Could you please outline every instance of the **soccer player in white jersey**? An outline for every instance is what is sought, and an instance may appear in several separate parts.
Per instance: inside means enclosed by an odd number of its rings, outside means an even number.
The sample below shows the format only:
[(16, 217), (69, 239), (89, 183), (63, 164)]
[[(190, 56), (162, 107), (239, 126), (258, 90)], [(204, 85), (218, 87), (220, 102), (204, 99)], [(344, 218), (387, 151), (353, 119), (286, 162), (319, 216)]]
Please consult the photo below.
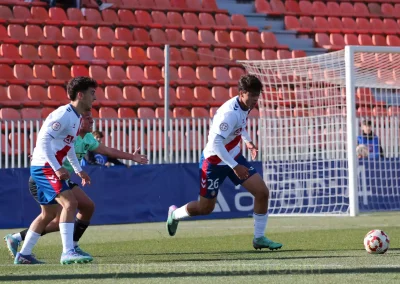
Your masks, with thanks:
[(211, 214), (214, 209), (220, 185), (228, 176), (235, 185), (240, 184), (254, 196), (254, 232), (253, 245), (254, 249), (268, 248), (272, 250), (281, 248), (282, 244), (272, 241), (264, 236), (268, 219), (268, 210), (269, 190), (261, 177), (243, 156), (240, 149), (240, 142), (243, 138), (247, 148), (251, 150), (252, 158), (256, 158), (257, 148), (246, 131), (247, 117), (252, 108), (257, 104), (262, 88), (262, 84), (258, 78), (252, 75), (243, 75), (239, 81), (239, 95), (225, 102), (217, 111), (213, 119), (208, 138), (208, 142), (203, 152), (200, 164), (200, 196), (199, 201), (192, 201), (179, 208), (174, 205), (170, 206), (166, 226), (170, 237), (175, 235), (179, 221), (194, 216)]
[[(103, 145), (96, 140), (92, 133), (93, 127), (93, 120), (91, 111), (85, 111), (82, 115), (82, 121), (79, 133), (74, 144), (75, 151), (80, 162), (89, 150), (90, 151), (119, 159), (124, 159), (131, 160), (140, 164), (147, 164), (148, 162), (147, 156), (139, 153), (140, 148), (136, 149), (133, 154), (125, 152)], [(72, 181), (69, 181), (68, 183), (78, 203), (78, 212), (76, 215), (73, 238), (75, 251), (92, 258), (92, 256), (81, 249), (78, 243), (80, 239), (88, 227), (93, 214), (95, 207), (94, 203), (79, 186), (79, 185)], [(4, 239), (8, 250), (15, 259), (18, 247), (22, 241), (24, 241), (28, 232), (28, 228), (19, 233), (6, 235)], [(59, 205), (59, 210), (56, 218), (49, 223), (41, 234), (42, 236), (49, 233), (59, 231), (59, 221), (61, 210)], [(38, 188), (32, 177), (29, 180), (29, 190), (36, 201), (39, 202)], [(64, 160), (63, 166), (71, 173), (74, 171), (68, 160)]]
[(48, 116), (40, 129), (32, 156), (30, 171), (31, 175), (37, 186), (37, 194), (39, 203), (41, 207), (41, 213), (31, 224), (20, 252), (15, 256), (14, 264), (41, 264), (32, 254), (32, 250), (46, 226), (56, 217), (59, 203), (62, 207), (59, 225), (63, 248), (60, 263), (64, 264), (88, 262), (92, 259), (74, 250), (73, 239), (75, 214), (77, 210), (77, 201), (68, 184), (70, 174), (62, 165), (65, 158), (70, 162), (75, 172), (82, 180), (82, 185), (90, 184), (90, 177), (81, 169), (74, 147), (74, 142), (79, 131), (82, 113), (91, 109), (95, 99), (96, 81), (88, 77), (77, 77), (68, 81), (67, 92), (70, 100), (70, 104), (59, 107)]

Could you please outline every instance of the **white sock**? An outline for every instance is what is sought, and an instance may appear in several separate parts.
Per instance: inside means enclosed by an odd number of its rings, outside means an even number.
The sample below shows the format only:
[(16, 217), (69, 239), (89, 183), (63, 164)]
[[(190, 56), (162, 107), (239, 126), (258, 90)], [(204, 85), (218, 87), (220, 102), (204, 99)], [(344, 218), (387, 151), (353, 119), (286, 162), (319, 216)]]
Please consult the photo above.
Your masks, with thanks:
[(65, 253), (69, 251), (74, 249), (73, 239), (74, 227), (74, 223), (59, 223), (60, 232), (63, 246), (63, 253)]
[(23, 255), (30, 255), (32, 254), (32, 250), (33, 248), (36, 244), (41, 235), (37, 233), (30, 230), (29, 229), (26, 235), (25, 240), (21, 249), (20, 253)]
[(187, 205), (187, 204), (177, 209), (173, 212), (173, 219), (176, 220), (182, 220), (191, 217), (188, 213), (186, 209)]
[(264, 236), (267, 225), (268, 217), (268, 213), (263, 215), (261, 214), (253, 213), (254, 223), (254, 237), (257, 238)]
[(16, 233), (11, 236), (21, 242), (22, 240), (21, 234), (20, 233)]
[(74, 248), (78, 246), (78, 242), (75, 242), (74, 240), (73, 244)]

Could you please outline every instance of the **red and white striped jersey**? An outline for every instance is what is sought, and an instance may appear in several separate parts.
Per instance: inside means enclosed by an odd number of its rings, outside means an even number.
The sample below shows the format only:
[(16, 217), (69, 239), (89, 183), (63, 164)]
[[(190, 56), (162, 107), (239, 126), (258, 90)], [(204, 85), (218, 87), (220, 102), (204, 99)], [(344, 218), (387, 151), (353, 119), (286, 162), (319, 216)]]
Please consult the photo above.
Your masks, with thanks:
[[(37, 137), (36, 146), (33, 152), (31, 164), (33, 166), (51, 166), (55, 172), (56, 171), (61, 168), (63, 162), (68, 154), (68, 159), (76, 157), (76, 161), (72, 161), (76, 165), (72, 165), (76, 171), (81, 169), (74, 150), (74, 142), (79, 131), (81, 120), (80, 116), (70, 104), (59, 107), (47, 117), (42, 126)], [(68, 153), (72, 149), (72, 153)]]

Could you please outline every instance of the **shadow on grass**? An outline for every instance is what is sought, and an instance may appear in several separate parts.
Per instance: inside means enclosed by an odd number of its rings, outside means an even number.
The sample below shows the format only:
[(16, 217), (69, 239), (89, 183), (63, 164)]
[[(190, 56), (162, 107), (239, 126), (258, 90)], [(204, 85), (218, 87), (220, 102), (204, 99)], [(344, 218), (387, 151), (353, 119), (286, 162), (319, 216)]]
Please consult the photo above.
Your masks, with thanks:
[[(61, 280), (70, 280), (74, 279), (78, 280), (89, 279), (104, 279), (143, 278), (163, 278), (167, 277), (171, 278), (188, 277), (212, 277), (241, 276), (294, 275), (311, 275), (340, 274), (355, 274), (378, 273), (398, 273), (400, 269), (395, 267), (385, 268), (339, 268), (335, 269), (331, 268), (295, 267), (290, 267), (286, 269), (277, 269), (266, 267), (265, 270), (252, 271), (244, 269), (232, 270), (233, 267), (224, 267), (217, 271), (205, 271), (197, 272), (192, 269), (185, 272), (157, 272), (117, 273), (88, 273), (84, 274), (40, 275), (18, 275), (0, 276), (0, 281), (30, 281)], [(92, 272), (96, 271), (95, 265), (93, 265)], [(183, 267), (177, 267), (180, 269), (186, 269)], [(91, 269), (86, 269), (84, 270), (88, 271)], [(218, 270), (218, 267), (213, 268)]]

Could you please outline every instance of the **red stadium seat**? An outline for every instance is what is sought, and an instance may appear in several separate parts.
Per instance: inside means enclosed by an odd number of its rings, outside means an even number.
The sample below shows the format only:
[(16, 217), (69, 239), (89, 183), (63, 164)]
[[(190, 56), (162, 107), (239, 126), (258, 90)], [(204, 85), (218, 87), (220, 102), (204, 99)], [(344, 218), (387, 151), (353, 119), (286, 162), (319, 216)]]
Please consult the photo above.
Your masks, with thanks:
[(99, 112), (100, 119), (101, 118), (109, 119), (118, 118), (118, 115), (115, 109), (108, 107), (100, 107)]
[(261, 52), (255, 49), (247, 49), (246, 52), (246, 60), (262, 60), (261, 53)]
[(139, 107), (138, 110), (137, 115), (138, 113), (138, 118), (146, 119), (147, 118), (155, 118), (155, 113), (153, 109), (146, 107)]
[(118, 118), (136, 118), (137, 116), (135, 112), (132, 108), (122, 107), (121, 106), (118, 110)]

